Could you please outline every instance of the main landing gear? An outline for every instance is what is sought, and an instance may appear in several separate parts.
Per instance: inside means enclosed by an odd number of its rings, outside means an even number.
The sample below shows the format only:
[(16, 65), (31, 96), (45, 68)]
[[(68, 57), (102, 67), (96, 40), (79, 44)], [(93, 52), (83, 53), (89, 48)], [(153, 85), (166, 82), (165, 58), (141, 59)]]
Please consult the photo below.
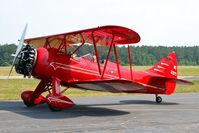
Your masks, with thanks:
[(159, 94), (154, 95), (156, 96), (156, 101), (157, 103), (161, 103), (162, 102), (162, 98), (159, 96), (157, 95)]
[[(35, 90), (36, 91), (24, 91), (21, 95), (22, 100), (23, 98), (24, 103), (27, 107), (31, 107), (40, 104), (47, 103), (50, 110), (55, 111), (61, 111), (62, 109), (69, 108), (74, 106), (74, 104), (70, 99), (65, 96), (62, 95), (63, 92), (67, 90), (65, 88), (65, 90), (61, 92), (60, 89), (60, 81), (58, 78), (54, 77), (52, 77), (51, 81), (43, 80), (41, 80), (41, 81)], [(46, 96), (47, 97), (44, 97), (40, 94), (47, 91), (50, 93)]]

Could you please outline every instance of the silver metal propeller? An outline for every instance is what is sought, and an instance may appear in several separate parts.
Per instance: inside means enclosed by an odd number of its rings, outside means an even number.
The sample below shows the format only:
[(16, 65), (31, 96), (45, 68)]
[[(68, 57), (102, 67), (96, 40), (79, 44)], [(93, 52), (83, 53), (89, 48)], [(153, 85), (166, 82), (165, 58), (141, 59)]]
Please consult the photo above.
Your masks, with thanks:
[(23, 47), (24, 37), (25, 39), (26, 32), (28, 25), (29, 24), (26, 24), (24, 29), (20, 40), (19, 39), (19, 43), (18, 46), (14, 55), (14, 60), (13, 58), (12, 66), (9, 73), (8, 77), (8, 79), (10, 75), (14, 66), (16, 59), (20, 53)]

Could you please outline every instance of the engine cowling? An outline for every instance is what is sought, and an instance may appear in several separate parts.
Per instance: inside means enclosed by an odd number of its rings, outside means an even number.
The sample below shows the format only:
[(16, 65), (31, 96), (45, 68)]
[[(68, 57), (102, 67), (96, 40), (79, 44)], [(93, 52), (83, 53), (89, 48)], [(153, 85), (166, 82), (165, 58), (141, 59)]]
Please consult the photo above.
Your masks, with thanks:
[(34, 67), (37, 55), (37, 53), (36, 49), (35, 49), (31, 46), (30, 45), (26, 45), (21, 51), (17, 57), (17, 59), (15, 65), (15, 69), (17, 73), (25, 75), (24, 76), (24, 77), (28, 76), (30, 79), (32, 72), (32, 71)]

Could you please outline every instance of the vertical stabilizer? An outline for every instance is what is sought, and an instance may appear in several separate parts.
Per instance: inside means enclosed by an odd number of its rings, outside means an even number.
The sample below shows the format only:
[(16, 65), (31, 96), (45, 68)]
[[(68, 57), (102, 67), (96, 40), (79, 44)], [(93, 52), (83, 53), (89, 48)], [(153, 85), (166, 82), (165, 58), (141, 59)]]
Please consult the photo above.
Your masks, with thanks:
[(151, 68), (148, 70), (146, 71), (149, 71), (151, 73), (160, 74), (158, 75), (164, 76), (168, 78), (177, 78), (177, 61), (175, 52), (171, 52), (171, 53), (167, 55), (168, 56), (163, 58)]

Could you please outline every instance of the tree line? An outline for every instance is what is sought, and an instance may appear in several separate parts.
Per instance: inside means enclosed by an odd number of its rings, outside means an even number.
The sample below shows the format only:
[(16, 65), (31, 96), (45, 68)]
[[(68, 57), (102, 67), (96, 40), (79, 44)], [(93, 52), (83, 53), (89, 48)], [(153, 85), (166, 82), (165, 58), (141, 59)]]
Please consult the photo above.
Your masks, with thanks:
[[(162, 58), (166, 56), (171, 52), (175, 51), (177, 56), (178, 64), (181, 65), (199, 65), (199, 46), (194, 46), (190, 47), (184, 46), (179, 47), (175, 46), (170, 47), (162, 46), (131, 46), (130, 48), (132, 61), (133, 65), (153, 65)], [(124, 47), (117, 47), (117, 52), (119, 60), (119, 63), (123, 65), (127, 65), (129, 64), (128, 55), (128, 48), (123, 46)], [(99, 47), (97, 48), (99, 55), (99, 59), (101, 60), (105, 59), (108, 53), (108, 48), (110, 47)], [(79, 52), (79, 56), (85, 54), (89, 51), (94, 54), (93, 46), (85, 46), (81, 48)], [(115, 58), (113, 48), (112, 49), (111, 54), (109, 58), (110, 60), (115, 62)]]
[[(164, 57), (171, 52), (174, 51), (176, 52), (179, 66), (180, 65), (199, 65), (199, 46), (191, 46), (193, 47), (185, 46), (174, 46), (170, 47), (162, 46), (131, 46), (130, 48), (133, 65), (153, 65), (159, 60), (163, 57)], [(17, 47), (15, 44), (3, 44), (5, 45), (0, 45), (0, 66), (10, 66), (12, 63), (13, 58), (10, 54), (14, 54)], [(119, 60), (119, 63), (123, 65), (127, 65), (129, 64), (128, 55), (128, 48), (126, 47), (117, 47), (117, 52)], [(94, 49), (92, 45), (86, 45), (79, 49), (79, 50), (77, 54), (80, 56), (85, 54), (89, 52), (94, 54)], [(105, 59), (108, 53), (108, 48), (110, 47), (97, 47), (97, 49), (99, 53), (99, 59), (101, 60)], [(113, 49), (112, 48), (111, 53), (109, 58), (111, 61), (115, 61), (115, 58)]]
[(13, 56), (10, 56), (15, 53), (17, 46), (14, 44), (3, 44), (5, 45), (0, 45), (0, 66), (10, 66), (11, 65), (13, 60)]

